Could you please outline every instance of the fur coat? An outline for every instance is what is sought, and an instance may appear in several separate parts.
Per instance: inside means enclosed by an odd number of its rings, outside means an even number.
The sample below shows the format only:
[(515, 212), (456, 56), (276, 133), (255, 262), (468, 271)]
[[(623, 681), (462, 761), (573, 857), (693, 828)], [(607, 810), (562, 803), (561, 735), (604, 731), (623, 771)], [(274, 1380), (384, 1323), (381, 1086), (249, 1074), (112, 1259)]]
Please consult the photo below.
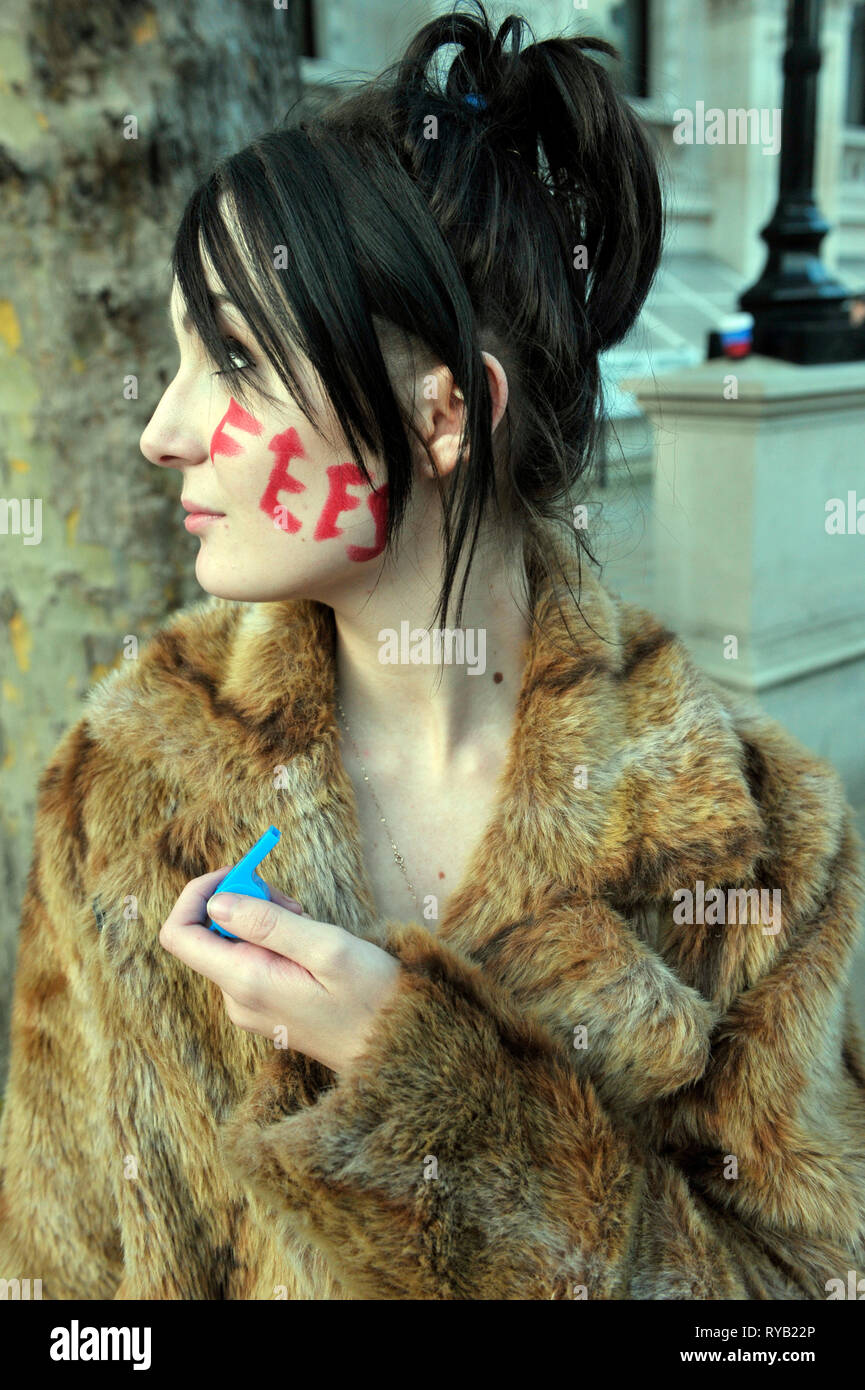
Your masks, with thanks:
[[(847, 992), (863, 899), (860, 848), (838, 774), (761, 712), (703, 676), (678, 639), (647, 612), (614, 595), (583, 565), (580, 610), (562, 593), (565, 626), (548, 582), (530, 559), (536, 618), (495, 813), (435, 933), (422, 923), (379, 919), (365, 870), (353, 788), (340, 762), (333, 704), (333, 610), (311, 600), (245, 603), (209, 597), (172, 615), (131, 660), (89, 690), (83, 715), (64, 735), (39, 781), (33, 861), (23, 902), (12, 1026), (12, 1061), (0, 1136), (0, 1278), (42, 1278), (44, 1297), (64, 1299), (827, 1299), (835, 1281), (865, 1274), (865, 1063)], [(282, 833), (261, 872), (314, 917), (369, 938), (396, 955), (405, 969), (356, 1070), (347, 1077), (230, 1022), (219, 989), (159, 946), (158, 931), (187, 880), (240, 857), (272, 822)], [(751, 889), (782, 905), (771, 926)]]

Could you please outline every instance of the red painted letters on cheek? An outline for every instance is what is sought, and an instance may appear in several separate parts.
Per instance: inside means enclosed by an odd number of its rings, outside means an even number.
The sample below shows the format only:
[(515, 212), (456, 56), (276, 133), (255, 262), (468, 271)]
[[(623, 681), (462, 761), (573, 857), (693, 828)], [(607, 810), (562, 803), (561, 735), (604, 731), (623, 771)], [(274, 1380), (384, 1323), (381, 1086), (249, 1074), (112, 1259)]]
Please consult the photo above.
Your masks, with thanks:
[[(332, 539), (343, 534), (342, 528), (336, 526), (336, 519), (343, 512), (356, 509), (360, 503), (359, 498), (348, 492), (348, 485), (366, 485), (359, 468), (351, 462), (328, 466), (329, 493), (314, 532), (314, 540)], [(384, 550), (387, 507), (387, 483), (367, 494), (366, 500), (375, 522), (375, 541), (372, 547), (349, 545), (346, 552), (349, 559), (356, 561), (366, 561), (374, 558)]]
[(267, 487), (260, 500), (260, 507), (274, 520), (278, 520), (280, 529), (294, 534), (301, 528), (301, 522), (284, 507), (280, 508), (284, 516), (277, 518), (277, 510), (280, 506), (277, 499), (279, 491), (302, 492), (307, 486), (289, 474), (289, 466), (292, 459), (306, 457), (296, 429), (291, 427), (271, 439), (268, 448), (277, 455), (270, 474)]
[[(276, 456), (265, 491), (259, 502), (259, 507), (287, 533), (296, 534), (301, 528), (301, 521), (277, 500), (281, 492), (299, 493), (306, 490), (306, 485), (291, 475), (289, 469), (293, 458), (307, 458), (296, 428), (290, 427), (271, 438), (268, 447)], [(314, 540), (322, 540), (340, 537), (344, 532), (336, 523), (340, 513), (358, 508), (360, 499), (348, 491), (349, 486), (368, 486), (357, 466), (351, 462), (328, 466), (329, 493), (315, 528)], [(384, 485), (367, 493), (366, 501), (375, 522), (375, 540), (373, 545), (366, 547), (350, 545), (346, 548), (347, 557), (354, 561), (368, 561), (381, 554), (385, 547), (388, 486)], [(239, 428), (250, 428), (240, 421), (242, 416), (256, 427), (254, 432), (260, 432), (261, 426), (231, 401), (236, 411), (229, 410), (225, 423), (230, 423)], [(230, 448), (219, 448), (219, 452), (235, 454), (240, 451), (235, 441), (223, 435)]]
[(343, 534), (342, 529), (336, 526), (336, 519), (341, 512), (356, 509), (359, 505), (359, 499), (347, 491), (347, 484), (361, 482), (362, 478), (358, 468), (351, 461), (336, 465), (332, 465), (327, 468), (329, 483), (329, 493), (314, 531), (314, 540), (321, 540), (334, 538)]
[(355, 561), (365, 561), (373, 559), (384, 551), (386, 539), (387, 502), (388, 484), (385, 483), (367, 495), (367, 504), (375, 522), (375, 540), (372, 547), (348, 546), (347, 551), (348, 558)]
[(256, 435), (261, 433), (263, 426), (231, 397), (228, 410), (214, 432), (210, 446), (210, 456), (212, 464), (217, 453), (231, 457), (238, 455), (241, 451), (241, 444), (225, 432), (225, 425)]

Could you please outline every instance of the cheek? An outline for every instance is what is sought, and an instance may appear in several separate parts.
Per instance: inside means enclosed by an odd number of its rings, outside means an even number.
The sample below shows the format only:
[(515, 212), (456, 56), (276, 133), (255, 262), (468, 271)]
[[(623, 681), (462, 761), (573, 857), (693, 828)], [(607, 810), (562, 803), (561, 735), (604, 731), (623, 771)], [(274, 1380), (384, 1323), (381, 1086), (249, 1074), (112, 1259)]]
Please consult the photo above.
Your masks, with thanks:
[(210, 445), (210, 460), (214, 463), (216, 454), (232, 457), (239, 455), (243, 450), (241, 443), (226, 432), (229, 427), (235, 430), (245, 432), (256, 436), (261, 434), (263, 426), (256, 418), (244, 410), (232, 397), (228, 409), (214, 431)]
[[(332, 539), (343, 534), (342, 530), (337, 524), (337, 519), (341, 513), (356, 509), (360, 504), (360, 498), (348, 492), (349, 485), (367, 487), (359, 468), (350, 461), (328, 467), (329, 492), (315, 529), (313, 539), (318, 540)], [(384, 549), (387, 508), (387, 483), (377, 489), (367, 492), (366, 501), (375, 522), (375, 541), (372, 547), (347, 546), (346, 551), (348, 558), (354, 561), (363, 561), (375, 558)]]
[[(348, 491), (349, 486), (366, 488), (366, 503), (375, 523), (375, 539), (373, 545), (366, 547), (351, 545), (346, 547), (347, 558), (356, 562), (368, 561), (380, 555), (385, 548), (387, 515), (387, 484), (370, 491), (358, 467), (350, 461), (328, 466), (328, 494), (313, 530), (313, 541), (336, 539), (344, 533), (336, 521), (342, 513), (355, 510), (361, 505), (361, 499)], [(306, 490), (306, 485), (290, 474), (292, 460), (308, 458), (297, 431), (292, 427), (273, 437), (268, 447), (276, 456), (265, 490), (258, 505), (282, 531), (295, 535), (301, 528), (302, 523), (279, 498), (281, 492), (299, 493)]]
[[(313, 540), (322, 541), (338, 538), (344, 533), (337, 520), (344, 513), (356, 510), (361, 504), (361, 497), (349, 491), (349, 487), (364, 489), (366, 503), (375, 524), (375, 538), (372, 546), (347, 545), (346, 556), (355, 563), (375, 559), (385, 548), (387, 516), (387, 483), (371, 490), (355, 463), (348, 461), (327, 467), (328, 494), (314, 528)], [(303, 523), (279, 497), (282, 492), (296, 494), (306, 491), (306, 485), (290, 473), (293, 460), (308, 458), (296, 428), (290, 427), (270, 439), (268, 449), (275, 456), (264, 491), (259, 500), (259, 508), (286, 534), (297, 534)], [(217, 455), (235, 459), (245, 452), (243, 444), (228, 430), (260, 437), (263, 424), (231, 398), (228, 409), (214, 431), (210, 445), (211, 464)]]
[(276, 455), (268, 480), (267, 486), (259, 501), (259, 506), (274, 522), (280, 529), (288, 533), (296, 533), (302, 524), (277, 497), (280, 492), (298, 493), (306, 490), (306, 485), (289, 473), (291, 462), (296, 458), (307, 458), (297, 431), (292, 427), (273, 437), (267, 447)]

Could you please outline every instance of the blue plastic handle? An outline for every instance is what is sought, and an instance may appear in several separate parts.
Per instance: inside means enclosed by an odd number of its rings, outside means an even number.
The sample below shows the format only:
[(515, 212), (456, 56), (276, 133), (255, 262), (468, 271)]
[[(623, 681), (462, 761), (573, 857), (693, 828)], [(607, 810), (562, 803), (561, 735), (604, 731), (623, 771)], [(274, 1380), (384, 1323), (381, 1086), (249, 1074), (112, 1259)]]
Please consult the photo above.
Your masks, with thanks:
[[(227, 875), (215, 892), (214, 896), (221, 892), (232, 892), (270, 901), (271, 896), (268, 886), (255, 871), (256, 868), (280, 838), (280, 831), (271, 825), (268, 829)], [(230, 940), (240, 939), (218, 925), (212, 918), (207, 918), (207, 927)]]

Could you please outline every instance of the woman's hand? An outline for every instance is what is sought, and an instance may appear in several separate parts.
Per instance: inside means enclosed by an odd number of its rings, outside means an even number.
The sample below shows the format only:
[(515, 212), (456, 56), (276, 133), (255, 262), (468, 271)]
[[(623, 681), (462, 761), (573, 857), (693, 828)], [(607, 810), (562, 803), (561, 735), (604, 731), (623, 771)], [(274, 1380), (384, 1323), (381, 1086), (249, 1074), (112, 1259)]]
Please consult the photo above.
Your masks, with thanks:
[[(208, 900), (233, 866), (228, 866), (193, 879), (185, 886), (159, 934), (161, 945), (192, 969), (214, 981), (222, 991), (229, 1018), (241, 1028), (270, 1037), (276, 1046), (294, 1049), (314, 1058), (339, 1074), (347, 1072), (364, 1049), (382, 1004), (394, 994), (402, 966), (389, 953), (333, 924), (318, 922), (302, 912), (300, 905), (271, 887), (272, 902), (230, 893), (214, 897), (210, 912)], [(207, 915), (241, 939), (233, 943), (203, 925)]]

